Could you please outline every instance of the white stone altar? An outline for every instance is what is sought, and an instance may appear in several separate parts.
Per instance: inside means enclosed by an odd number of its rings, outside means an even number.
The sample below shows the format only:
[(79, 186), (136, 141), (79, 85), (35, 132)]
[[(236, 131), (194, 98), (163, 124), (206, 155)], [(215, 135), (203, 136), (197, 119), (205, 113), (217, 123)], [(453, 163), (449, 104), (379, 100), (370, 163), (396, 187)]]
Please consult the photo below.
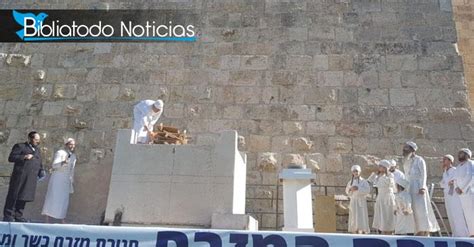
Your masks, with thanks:
[(284, 224), (283, 231), (291, 231), (314, 232), (313, 222), (313, 218), (311, 184), (315, 178), (315, 174), (311, 173), (311, 169), (293, 168), (288, 169), (283, 169), (279, 175), (279, 177), (283, 183), (283, 198)]
[(245, 213), (246, 187), (246, 155), (238, 151), (238, 136), (236, 131), (224, 131), (213, 145), (163, 145), (131, 144), (131, 130), (119, 130), (114, 155), (114, 160), (105, 217), (105, 223), (112, 223), (117, 212), (122, 212), (121, 224), (145, 224), (163, 226), (204, 227), (239, 229), (256, 229), (256, 221)]

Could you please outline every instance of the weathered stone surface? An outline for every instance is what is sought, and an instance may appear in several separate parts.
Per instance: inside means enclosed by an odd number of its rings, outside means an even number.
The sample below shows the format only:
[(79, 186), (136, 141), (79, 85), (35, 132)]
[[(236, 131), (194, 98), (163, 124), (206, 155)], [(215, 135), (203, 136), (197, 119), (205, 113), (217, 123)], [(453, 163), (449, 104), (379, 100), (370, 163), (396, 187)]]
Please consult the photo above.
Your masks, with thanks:
[(72, 99), (76, 97), (77, 89), (77, 85), (73, 84), (57, 84), (54, 86), (53, 93), (53, 98), (58, 99)]
[(359, 103), (361, 105), (379, 106), (383, 106), (388, 105), (389, 99), (388, 95), (388, 91), (384, 89), (359, 89), (358, 93)]
[(292, 134), (301, 133), (303, 130), (303, 126), (302, 122), (288, 121), (284, 121), (283, 124), (283, 132), (286, 134)]
[(404, 129), (404, 133), (405, 137), (409, 139), (416, 138), (420, 138), (424, 137), (424, 128), (420, 126), (414, 125), (406, 125)]
[(333, 135), (335, 134), (335, 130), (336, 128), (334, 124), (330, 122), (324, 122), (314, 121), (310, 121), (312, 122), (307, 122), (306, 127), (306, 133), (310, 135)]
[(288, 154), (284, 156), (282, 162), (282, 166), (286, 168), (290, 165), (305, 165), (305, 161), (303, 156), (298, 154)]
[(253, 152), (262, 152), (269, 151), (271, 148), (271, 144), (270, 140), (271, 140), (269, 136), (251, 135), (250, 136), (248, 142), (248, 149)]
[(8, 54), (6, 58), (6, 63), (11, 66), (27, 66), (30, 64), (31, 60), (31, 55), (17, 54)]
[(313, 146), (313, 142), (309, 140), (308, 139), (303, 137), (300, 137), (293, 140), (293, 146), (295, 150), (302, 152), (306, 152), (310, 150), (311, 150), (312, 146)]
[(274, 172), (279, 170), (279, 161), (278, 163), (276, 156), (278, 155), (275, 153), (262, 153), (259, 158), (258, 169), (262, 171), (269, 172)]
[(46, 75), (46, 72), (43, 70), (37, 70), (34, 74), (34, 79), (40, 81), (44, 80)]
[(307, 104), (331, 104), (337, 101), (337, 92), (336, 90), (331, 88), (317, 87), (313, 87), (304, 93), (304, 102)]

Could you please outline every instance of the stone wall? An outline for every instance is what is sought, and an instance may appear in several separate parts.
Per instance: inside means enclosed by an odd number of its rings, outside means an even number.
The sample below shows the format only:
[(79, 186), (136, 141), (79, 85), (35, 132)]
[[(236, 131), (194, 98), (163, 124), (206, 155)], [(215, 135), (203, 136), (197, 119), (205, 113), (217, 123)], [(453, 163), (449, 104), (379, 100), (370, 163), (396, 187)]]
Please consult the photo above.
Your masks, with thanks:
[(474, 98), (474, 92), (473, 88), (474, 84), (474, 55), (473, 51), (474, 45), (474, 2), (467, 0), (456, 0), (452, 1), (454, 16), (454, 18), (456, 25), (458, 40), (458, 48), (460, 53), (463, 57), (465, 77), (468, 85), (469, 91), (469, 98), (472, 105)]
[[(54, 1), (43, 1), (32, 6), (38, 8), (177, 8), (196, 12), (200, 17), (198, 43), (0, 44), (0, 156), (2, 174), (8, 174), (11, 169), (7, 156), (13, 143), (25, 140), (26, 132), (34, 128), (42, 133), (46, 163), (65, 136), (78, 138), (77, 192), (72, 197), (69, 218), (74, 223), (98, 223), (105, 207), (117, 129), (131, 127), (131, 108), (138, 100), (162, 98), (165, 102), (164, 123), (187, 129), (196, 143), (208, 143), (217, 137), (216, 133), (224, 129), (236, 129), (243, 138), (241, 145), (248, 155), (248, 184), (276, 185), (278, 171), (284, 163), (297, 161), (320, 167), (317, 183), (323, 185), (344, 185), (350, 178), (349, 169), (354, 164), (361, 164), (367, 171), (378, 159), (397, 157), (401, 152), (401, 144), (412, 138), (421, 146), (419, 152), (427, 160), (430, 181), (437, 181), (441, 173), (439, 158), (446, 153), (454, 153), (461, 147), (472, 146), (474, 135), (462, 60), (454, 45), (458, 40), (450, 0), (368, 0), (246, 1), (217, 0), (189, 1), (171, 2), (140, 1), (136, 3), (120, 2), (99, 3), (86, 1), (59, 4)], [(275, 211), (276, 204), (264, 200), (248, 200), (247, 210), (257, 213), (263, 229), (275, 226), (275, 217), (265, 218), (263, 212)], [(35, 204), (28, 206), (28, 215), (38, 220), (46, 183), (41, 183)], [(275, 190), (263, 187), (246, 192), (249, 197), (274, 198)], [(0, 4), (0, 8), (32, 8), (26, 1)], [(3, 186), (0, 195), (2, 199), (7, 188)]]

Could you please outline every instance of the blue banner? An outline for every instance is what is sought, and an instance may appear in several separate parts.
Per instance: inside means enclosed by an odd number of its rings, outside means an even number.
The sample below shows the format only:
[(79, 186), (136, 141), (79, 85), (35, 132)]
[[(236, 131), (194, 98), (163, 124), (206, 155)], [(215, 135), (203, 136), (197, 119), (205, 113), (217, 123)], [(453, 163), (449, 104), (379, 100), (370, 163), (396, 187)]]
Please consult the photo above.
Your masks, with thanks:
[(41, 246), (54, 246), (83, 247), (91, 246), (104, 247), (135, 247), (139, 246), (174, 247), (186, 247), (190, 246), (215, 247), (227, 246), (240, 247), (259, 247), (270, 246), (277, 247), (296, 246), (301, 247), (305, 246), (322, 247), (444, 247), (474, 247), (474, 239), (470, 238), (413, 237), (409, 236), (356, 235), (346, 234), (329, 234), (258, 231), (244, 231), (201, 229), (189, 229), (142, 227), (123, 227), (76, 225), (44, 224), (12, 223), (2, 223), (0, 225), (0, 246), (26, 246), (30, 247)]

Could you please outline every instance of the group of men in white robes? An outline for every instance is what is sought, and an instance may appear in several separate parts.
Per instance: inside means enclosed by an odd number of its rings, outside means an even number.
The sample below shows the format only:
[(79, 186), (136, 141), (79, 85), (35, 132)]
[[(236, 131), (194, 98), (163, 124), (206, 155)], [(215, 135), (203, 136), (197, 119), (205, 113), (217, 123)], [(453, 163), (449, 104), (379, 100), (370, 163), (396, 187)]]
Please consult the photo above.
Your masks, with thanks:
[(453, 237), (474, 237), (474, 183), (473, 179), (474, 173), (474, 162), (471, 160), (472, 154), (471, 150), (464, 148), (458, 152), (458, 159), (459, 163), (455, 168), (453, 165), (454, 161), (454, 157), (450, 155), (445, 155), (443, 158), (443, 168), (444, 170), (443, 177), (440, 184), (444, 191), (445, 205)]
[[(382, 160), (379, 165), (377, 174), (373, 173), (366, 181), (360, 177), (361, 167), (355, 164), (351, 169), (353, 177), (346, 187), (346, 193), (350, 196), (349, 215), (349, 233), (369, 233), (367, 214), (367, 204), (365, 203), (367, 192), (368, 182), (378, 189), (378, 196), (376, 201), (373, 227), (387, 234), (391, 234), (394, 230), (395, 234), (408, 234), (413, 233), (419, 236), (429, 236), (430, 232), (436, 232), (440, 230), (432, 207), (427, 185), (427, 169), (425, 161), (422, 157), (416, 154), (418, 147), (416, 143), (409, 141), (403, 147), (403, 157), (402, 162), (404, 173), (397, 168), (395, 160)], [(445, 155), (442, 160), (444, 171), (443, 178), (440, 184), (444, 191), (446, 207), (453, 237), (474, 237), (474, 187), (473, 183), (474, 163), (471, 159), (472, 153), (468, 148), (459, 150), (458, 157), (459, 164), (454, 168), (454, 157), (450, 155)], [(395, 217), (389, 216), (388, 210), (392, 210), (393, 206)], [(397, 192), (393, 201), (393, 191)], [(391, 171), (385, 175), (386, 170)]]

